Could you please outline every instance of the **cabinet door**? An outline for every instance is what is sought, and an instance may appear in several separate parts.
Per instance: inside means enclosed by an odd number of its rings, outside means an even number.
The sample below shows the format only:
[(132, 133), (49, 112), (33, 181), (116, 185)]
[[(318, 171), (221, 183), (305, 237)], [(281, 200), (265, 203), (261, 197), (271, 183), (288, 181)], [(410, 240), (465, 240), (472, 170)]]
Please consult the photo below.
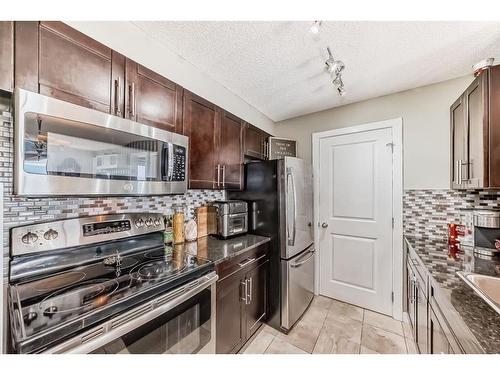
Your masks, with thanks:
[(173, 82), (129, 59), (126, 60), (125, 97), (125, 117), (135, 121), (169, 131), (182, 133), (182, 88)]
[(107, 47), (61, 22), (16, 22), (15, 47), (15, 85), (19, 87), (104, 112), (123, 116), (123, 90), (124, 58)]
[(489, 140), (488, 135), (487, 101), (486, 92), (488, 71), (486, 71), (475, 79), (465, 93), (467, 114), (466, 114), (468, 129), (468, 151), (467, 164), (465, 167), (468, 188), (477, 188), (488, 187), (489, 182), (487, 153)]
[(429, 354), (446, 354), (450, 353), (450, 345), (440, 324), (437, 318), (432, 309), (429, 309), (429, 322), (428, 326), (429, 330)]
[(427, 345), (427, 338), (428, 310), (428, 305), (427, 300), (423, 292), (423, 286), (417, 278), (415, 291), (416, 293), (416, 307), (417, 311), (416, 318), (416, 329), (417, 335), (416, 335), (418, 350), (419, 348), (420, 353), (427, 353), (428, 348)]
[(216, 307), (217, 311), (216, 317), (217, 321), (216, 338), (216, 352), (222, 354), (232, 353), (237, 351), (244, 343), (243, 320), (242, 318), (243, 314), (242, 308), (243, 304), (242, 300), (243, 294), (244, 276), (244, 272), (238, 272), (224, 279), (217, 283), (217, 303)]
[(245, 338), (247, 339), (260, 327), (261, 323), (265, 320), (267, 312), (267, 299), (268, 277), (269, 260), (267, 259), (255, 268), (247, 273), (246, 279), (248, 284), (248, 291), (247, 304), (245, 304), (246, 330)]
[(14, 73), (13, 56), (14, 51), (13, 46), (13, 26), (15, 24), (11, 21), (0, 21), (0, 89), (5, 91), (12, 92), (13, 88), (13, 75)]
[(249, 156), (253, 158), (264, 159), (264, 144), (265, 136), (261, 130), (249, 124), (246, 124), (245, 129), (245, 138), (244, 136), (245, 144), (245, 155)]
[(450, 108), (451, 130), (451, 158), (452, 166), (451, 164), (452, 188), (456, 189), (465, 188), (464, 182), (466, 174), (466, 163), (467, 153), (466, 151), (467, 129), (465, 113), (465, 97), (461, 96)]
[(189, 188), (200, 189), (211, 189), (220, 187), (220, 169), (217, 169), (218, 152), (216, 148), (218, 136), (218, 131), (220, 127), (220, 111), (218, 107), (211, 103), (185, 90), (183, 105), (183, 134), (189, 137)]
[(219, 156), (219, 163), (222, 169), (221, 175), (222, 187), (228, 189), (241, 190), (243, 187), (243, 155), (242, 122), (240, 119), (224, 111), (222, 115), (220, 133)]

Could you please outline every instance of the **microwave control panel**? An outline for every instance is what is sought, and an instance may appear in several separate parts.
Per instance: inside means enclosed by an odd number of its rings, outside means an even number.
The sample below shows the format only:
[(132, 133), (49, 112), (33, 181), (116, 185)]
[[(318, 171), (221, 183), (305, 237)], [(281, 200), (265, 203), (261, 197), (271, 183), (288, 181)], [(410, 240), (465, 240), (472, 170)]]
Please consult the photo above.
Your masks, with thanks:
[(182, 146), (177, 145), (173, 145), (173, 157), (172, 159), (170, 181), (184, 181), (186, 176), (186, 148)]

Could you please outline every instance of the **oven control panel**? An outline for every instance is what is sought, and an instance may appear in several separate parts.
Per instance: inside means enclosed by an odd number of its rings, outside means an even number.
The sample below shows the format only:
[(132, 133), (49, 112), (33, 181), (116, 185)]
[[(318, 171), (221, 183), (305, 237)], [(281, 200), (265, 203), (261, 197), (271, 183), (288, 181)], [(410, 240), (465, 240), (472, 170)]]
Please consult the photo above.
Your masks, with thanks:
[(60, 249), (96, 243), (150, 233), (163, 231), (165, 227), (162, 213), (132, 213), (128, 214), (103, 215), (46, 222), (11, 228), (11, 251), (13, 256), (24, 255), (43, 251)]
[(91, 236), (103, 234), (106, 234), (130, 230), (131, 228), (130, 220), (122, 220), (118, 221), (114, 221), (98, 222), (94, 223), (84, 224), (82, 229), (83, 231), (83, 236)]

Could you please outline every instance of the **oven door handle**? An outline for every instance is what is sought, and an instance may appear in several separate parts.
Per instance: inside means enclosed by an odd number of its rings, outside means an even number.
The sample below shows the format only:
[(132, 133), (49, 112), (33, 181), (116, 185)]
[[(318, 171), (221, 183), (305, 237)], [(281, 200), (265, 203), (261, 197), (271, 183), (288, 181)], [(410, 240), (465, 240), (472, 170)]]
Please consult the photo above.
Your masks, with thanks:
[(218, 279), (216, 272), (212, 272), (192, 282), (165, 295), (148, 302), (131, 310), (127, 313), (119, 316), (89, 331), (87, 331), (59, 345), (44, 351), (44, 353), (89, 353), (115, 340), (137, 328), (158, 317), (191, 298), (205, 289), (214, 285)]

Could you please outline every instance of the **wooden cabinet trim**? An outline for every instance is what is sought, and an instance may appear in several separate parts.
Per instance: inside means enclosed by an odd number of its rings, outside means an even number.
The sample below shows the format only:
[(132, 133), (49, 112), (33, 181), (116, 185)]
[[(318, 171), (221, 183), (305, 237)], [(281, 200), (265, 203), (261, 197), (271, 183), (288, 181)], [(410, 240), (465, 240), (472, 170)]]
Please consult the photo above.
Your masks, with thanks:
[(97, 55), (110, 61), (112, 57), (112, 49), (100, 43), (83, 33), (59, 21), (40, 21), (40, 27), (57, 35), (64, 39)]
[(14, 86), (38, 93), (39, 89), (38, 81), (39, 79), (38, 61), (39, 55), (39, 23), (34, 21), (16, 21), (14, 25)]
[(13, 21), (0, 21), (0, 90), (4, 90), (10, 92), (13, 90), (14, 84), (14, 25)]

